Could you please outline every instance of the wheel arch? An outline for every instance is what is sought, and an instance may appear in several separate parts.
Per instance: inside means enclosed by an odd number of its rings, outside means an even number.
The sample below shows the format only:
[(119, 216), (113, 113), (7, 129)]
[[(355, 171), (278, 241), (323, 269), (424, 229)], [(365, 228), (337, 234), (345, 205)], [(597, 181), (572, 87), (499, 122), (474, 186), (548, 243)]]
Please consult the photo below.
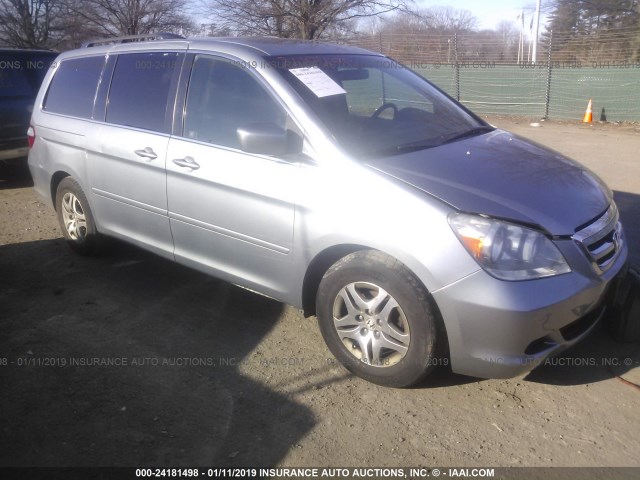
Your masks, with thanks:
[(372, 250), (372, 248), (363, 245), (355, 244), (341, 244), (328, 247), (317, 254), (311, 261), (308, 266), (303, 280), (302, 297), (302, 309), (305, 317), (309, 317), (315, 315), (316, 311), (316, 296), (322, 278), (327, 271), (335, 262), (348, 255), (357, 251), (366, 250)]
[[(320, 330), (329, 348), (348, 370), (370, 381), (383, 385), (401, 387), (413, 385), (427, 374), (434, 366), (446, 366), (450, 364), (450, 351), (448, 335), (439, 306), (424, 283), (411, 268), (395, 256), (379, 249), (364, 247), (355, 250), (329, 269), (331, 281), (321, 281), (317, 294), (318, 298), (318, 308), (317, 313)], [(358, 282), (368, 283), (384, 292), (385, 296), (395, 297), (398, 306), (411, 315), (404, 320), (411, 324), (412, 336), (410, 342), (405, 344), (407, 354), (411, 353), (412, 357), (402, 370), (391, 370), (389, 375), (384, 373), (380, 375), (367, 371), (359, 361), (354, 364), (350, 355), (343, 356), (345, 347), (343, 339), (335, 330), (340, 328), (336, 326), (335, 300), (341, 297), (337, 290), (344, 288), (350, 282), (356, 288)], [(353, 314), (353, 310), (366, 310), (360, 305), (352, 304), (353, 308), (349, 308), (349, 313)], [(368, 311), (362, 315), (370, 315), (369, 321), (379, 314)], [(368, 327), (357, 333), (368, 336)], [(364, 352), (362, 345), (359, 341), (355, 340), (360, 346), (360, 351)], [(379, 325), (382, 317), (373, 320)], [(367, 356), (371, 360), (371, 351), (366, 347), (369, 352)], [(347, 345), (347, 349), (352, 356), (351, 348)], [(392, 363), (390, 368), (397, 368)]]
[(55, 210), (56, 206), (56, 195), (58, 187), (64, 178), (70, 177), (71, 175), (65, 171), (57, 171), (52, 175), (50, 185), (51, 202)]
[(428, 287), (416, 272), (402, 259), (384, 250), (373, 247), (360, 244), (338, 244), (326, 248), (317, 254), (308, 265), (304, 278), (302, 289), (302, 310), (306, 318), (316, 314), (316, 297), (319, 286), (323, 276), (332, 265), (342, 258), (354, 252), (368, 250), (377, 250), (400, 262), (415, 277), (427, 294), (440, 319), (442, 318), (439, 308)]

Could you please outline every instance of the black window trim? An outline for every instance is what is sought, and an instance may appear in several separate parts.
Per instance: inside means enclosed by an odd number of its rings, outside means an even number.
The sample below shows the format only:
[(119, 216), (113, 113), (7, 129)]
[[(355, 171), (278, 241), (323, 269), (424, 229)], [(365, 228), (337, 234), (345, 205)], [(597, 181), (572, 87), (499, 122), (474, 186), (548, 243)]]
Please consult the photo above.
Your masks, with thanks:
[(105, 53), (106, 59), (102, 74), (99, 80), (95, 98), (94, 101), (94, 106), (92, 115), (92, 119), (99, 122), (105, 122), (108, 96), (115, 66), (117, 55), (111, 55)]

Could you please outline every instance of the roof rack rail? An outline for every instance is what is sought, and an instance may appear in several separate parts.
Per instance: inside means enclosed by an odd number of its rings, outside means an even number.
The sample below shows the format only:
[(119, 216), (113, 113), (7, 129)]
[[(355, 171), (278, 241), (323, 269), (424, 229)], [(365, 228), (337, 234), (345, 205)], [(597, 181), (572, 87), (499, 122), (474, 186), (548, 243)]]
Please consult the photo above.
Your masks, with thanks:
[(161, 33), (115, 37), (89, 41), (82, 44), (81, 48), (87, 48), (101, 45), (118, 44), (138, 42), (157, 40), (184, 39), (186, 38), (184, 36), (172, 33), (160, 32)]

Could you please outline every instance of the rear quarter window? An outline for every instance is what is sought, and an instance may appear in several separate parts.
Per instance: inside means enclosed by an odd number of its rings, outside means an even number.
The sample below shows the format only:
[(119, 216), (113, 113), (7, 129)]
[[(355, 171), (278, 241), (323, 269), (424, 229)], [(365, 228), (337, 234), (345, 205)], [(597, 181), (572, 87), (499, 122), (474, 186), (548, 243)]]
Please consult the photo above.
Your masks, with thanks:
[(83, 118), (91, 119), (97, 88), (105, 60), (105, 56), (70, 59), (61, 62), (50, 84), (43, 106), (45, 111)]

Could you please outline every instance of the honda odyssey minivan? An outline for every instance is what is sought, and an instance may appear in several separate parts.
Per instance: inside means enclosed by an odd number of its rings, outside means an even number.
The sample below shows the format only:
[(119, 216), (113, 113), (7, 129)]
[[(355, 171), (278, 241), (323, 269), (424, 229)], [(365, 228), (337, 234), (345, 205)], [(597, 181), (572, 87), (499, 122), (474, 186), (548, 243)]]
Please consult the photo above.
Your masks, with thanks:
[(29, 131), (29, 164), (37, 192), (55, 208), (63, 234), (75, 251), (90, 254), (99, 251), (104, 236), (119, 238), (174, 261), (303, 309), (306, 315), (316, 315), (322, 335), (334, 356), (355, 375), (382, 385), (404, 387), (420, 381), (435, 366), (449, 362), (454, 372), (481, 377), (512, 377), (526, 372), (586, 336), (605, 314), (616, 284), (626, 267), (627, 246), (612, 192), (593, 172), (558, 153), (487, 124), (422, 77), (385, 56), (358, 48), (275, 38), (166, 39), (156, 36), (96, 42), (59, 56), (39, 91)]

